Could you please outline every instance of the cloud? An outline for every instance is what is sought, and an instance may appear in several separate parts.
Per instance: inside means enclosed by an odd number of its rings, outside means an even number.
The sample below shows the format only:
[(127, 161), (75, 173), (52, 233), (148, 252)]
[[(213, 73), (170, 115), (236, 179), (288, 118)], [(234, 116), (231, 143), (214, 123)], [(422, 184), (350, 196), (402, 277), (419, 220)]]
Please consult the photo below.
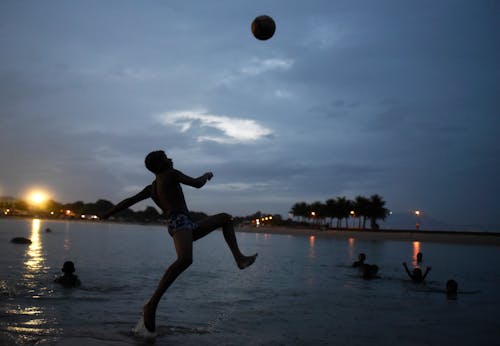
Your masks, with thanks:
[(274, 70), (287, 70), (291, 68), (294, 62), (290, 59), (280, 59), (276, 58), (270, 59), (263, 59), (253, 58), (247, 65), (241, 68), (240, 72), (244, 75), (250, 75), (252, 76), (257, 75)]
[[(209, 141), (220, 143), (239, 143), (257, 141), (263, 138), (271, 136), (273, 133), (271, 129), (264, 127), (254, 120), (250, 119), (234, 118), (224, 116), (208, 114), (203, 110), (188, 110), (184, 111), (167, 112), (160, 115), (159, 119), (162, 124), (166, 126), (172, 125), (178, 127), (183, 134), (190, 130), (194, 130), (199, 133), (197, 137), (198, 142)], [(204, 129), (212, 130), (216, 130), (215, 133), (205, 134)]]
[(293, 95), (292, 94), (290, 91), (281, 89), (276, 89), (278, 90), (275, 90), (274, 94), (277, 98), (281, 98), (288, 99), (292, 98)]
[(316, 47), (322, 50), (330, 48), (340, 41), (344, 35), (342, 30), (338, 25), (334, 25), (330, 22), (332, 21), (330, 17), (326, 18), (317, 17), (311, 18), (307, 24), (308, 34), (304, 40), (304, 45), (309, 46)]
[(223, 192), (229, 192), (254, 191), (264, 191), (269, 188), (271, 184), (267, 183), (256, 183), (234, 182), (229, 183), (225, 183), (208, 185), (205, 189), (214, 191)]
[(254, 77), (274, 71), (286, 71), (291, 69), (295, 62), (294, 60), (290, 59), (275, 58), (263, 59), (255, 57), (243, 63), (243, 66), (236, 66), (225, 71), (218, 76), (218, 84), (223, 85), (229, 85), (243, 78)]

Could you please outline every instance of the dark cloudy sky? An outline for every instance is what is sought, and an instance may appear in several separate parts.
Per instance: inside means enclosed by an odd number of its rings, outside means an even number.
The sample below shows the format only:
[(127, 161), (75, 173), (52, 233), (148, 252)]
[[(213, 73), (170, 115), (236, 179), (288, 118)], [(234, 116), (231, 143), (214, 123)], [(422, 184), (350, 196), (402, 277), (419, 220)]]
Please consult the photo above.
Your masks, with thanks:
[[(500, 125), (500, 1), (486, 1), (370, 1), (241, 1), (237, 0), (197, 1), (0, 1), (0, 195), (21, 196), (34, 186), (44, 188), (60, 202), (110, 200), (116, 203), (151, 182), (154, 177), (144, 168), (143, 159), (150, 150), (165, 149), (177, 168), (195, 177), (211, 169), (216, 176), (201, 190), (185, 188), (191, 209), (208, 213), (227, 211), (236, 215), (248, 215), (258, 210), (286, 215), (294, 203), (321, 201), (334, 197), (380, 194), (392, 211), (406, 213), (416, 209), (448, 223), (498, 224), (500, 204), (500, 146), (497, 136)], [(266, 13), (276, 18), (276, 36), (265, 42), (254, 39), (249, 26), (255, 16)]]

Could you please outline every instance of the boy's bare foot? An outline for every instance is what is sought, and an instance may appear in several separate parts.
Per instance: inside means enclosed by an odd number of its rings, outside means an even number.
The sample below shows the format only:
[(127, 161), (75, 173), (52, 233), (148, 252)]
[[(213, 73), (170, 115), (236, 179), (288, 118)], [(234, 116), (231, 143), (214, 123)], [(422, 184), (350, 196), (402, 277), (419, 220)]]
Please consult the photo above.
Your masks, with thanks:
[(238, 259), (237, 263), (239, 269), (244, 269), (248, 267), (254, 263), (258, 254), (257, 253), (251, 256), (243, 256), (239, 261)]
[(149, 332), (154, 333), (155, 331), (155, 315), (156, 309), (154, 309), (147, 304), (149, 303), (146, 303), (143, 307), (143, 317), (144, 325)]

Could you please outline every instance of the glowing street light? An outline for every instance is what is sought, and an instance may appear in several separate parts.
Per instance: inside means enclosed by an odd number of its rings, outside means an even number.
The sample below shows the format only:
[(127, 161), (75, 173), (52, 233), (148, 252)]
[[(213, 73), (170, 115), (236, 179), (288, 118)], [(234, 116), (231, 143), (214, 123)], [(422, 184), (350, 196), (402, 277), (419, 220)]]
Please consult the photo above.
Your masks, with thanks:
[(39, 190), (33, 190), (28, 193), (28, 198), (27, 198), (29, 202), (32, 206), (40, 207), (41, 206), (47, 201), (49, 197), (47, 193), (43, 191)]
[(420, 221), (421, 211), (419, 210), (415, 210), (414, 213), (417, 219), (416, 224), (416, 229), (419, 230), (420, 228)]

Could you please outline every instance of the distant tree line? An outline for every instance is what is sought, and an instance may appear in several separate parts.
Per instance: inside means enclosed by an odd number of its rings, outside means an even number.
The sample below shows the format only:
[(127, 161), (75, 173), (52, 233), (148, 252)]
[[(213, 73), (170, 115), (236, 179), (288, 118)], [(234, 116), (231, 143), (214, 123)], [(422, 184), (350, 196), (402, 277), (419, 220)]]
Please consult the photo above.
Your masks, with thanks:
[[(354, 200), (350, 200), (345, 197), (340, 197), (328, 199), (324, 202), (317, 201), (312, 203), (300, 202), (294, 204), (289, 212), (300, 221), (317, 223), (338, 229), (349, 228), (348, 219), (358, 220), (358, 228), (365, 229), (367, 220), (370, 222), (370, 229), (379, 229), (377, 220), (385, 220), (390, 212), (385, 206), (385, 202), (381, 196), (375, 194), (368, 198), (363, 196), (357, 196)], [(343, 222), (346, 227), (341, 227)]]
[[(52, 200), (48, 200), (39, 206), (33, 206), (24, 200), (11, 197), (0, 197), (0, 216), (39, 217), (50, 219), (64, 219), (75, 220), (79, 219), (94, 220), (98, 220), (92, 216), (98, 217), (115, 205), (108, 200), (100, 199), (93, 203), (86, 203), (82, 201), (78, 201), (70, 203), (62, 203)], [(141, 211), (135, 211), (129, 208), (113, 215), (110, 220), (122, 222), (155, 223), (164, 223), (166, 218), (163, 214), (159, 213), (155, 207), (149, 206)], [(234, 217), (235, 223), (241, 223), (266, 214), (259, 212), (252, 215), (244, 217)], [(196, 222), (208, 216), (204, 212), (190, 211), (191, 218)], [(274, 220), (274, 224), (278, 224), (281, 220), (281, 216), (275, 215)]]
[[(371, 229), (378, 229), (377, 220), (384, 220), (389, 214), (389, 210), (385, 206), (385, 202), (380, 196), (375, 194), (370, 197), (357, 196), (354, 200), (350, 200), (345, 197), (332, 198), (322, 202), (317, 201), (312, 203), (300, 202), (294, 204), (290, 211), (295, 220), (289, 219), (285, 220), (278, 214), (272, 216), (265, 224), (281, 226), (293, 226), (299, 224), (319, 224), (340, 229), (349, 227), (348, 219), (358, 221), (358, 228), (366, 229), (366, 224), (368, 220)], [(37, 207), (30, 206), (26, 201), (10, 197), (0, 197), (0, 216), (30, 216), (59, 219), (90, 219), (94, 216), (98, 217), (115, 205), (111, 201), (100, 199), (93, 203), (87, 203), (80, 201), (69, 203), (60, 203), (53, 200), (49, 200)], [(141, 211), (135, 211), (131, 209), (127, 209), (115, 214), (111, 219), (117, 221), (147, 223), (164, 223), (166, 217), (154, 207), (149, 206)], [(261, 219), (268, 214), (259, 211), (251, 215), (242, 217), (234, 217), (235, 224), (242, 223), (250, 223), (254, 220)], [(195, 222), (207, 216), (204, 212), (191, 211), (190, 215)]]
[[(35, 216), (47, 218), (68, 219), (92, 219), (92, 216), (99, 216), (114, 206), (112, 202), (102, 199), (97, 200), (95, 203), (87, 203), (80, 201), (69, 203), (61, 203), (53, 200), (49, 200), (39, 206), (32, 206), (25, 201), (13, 198), (5, 198), (0, 198), (0, 209), (3, 216)], [(114, 220), (131, 222), (160, 222), (161, 215), (156, 208), (149, 206), (141, 211), (135, 211), (131, 209), (127, 209), (115, 214), (113, 217)], [(194, 213), (196, 217), (198, 213)]]

